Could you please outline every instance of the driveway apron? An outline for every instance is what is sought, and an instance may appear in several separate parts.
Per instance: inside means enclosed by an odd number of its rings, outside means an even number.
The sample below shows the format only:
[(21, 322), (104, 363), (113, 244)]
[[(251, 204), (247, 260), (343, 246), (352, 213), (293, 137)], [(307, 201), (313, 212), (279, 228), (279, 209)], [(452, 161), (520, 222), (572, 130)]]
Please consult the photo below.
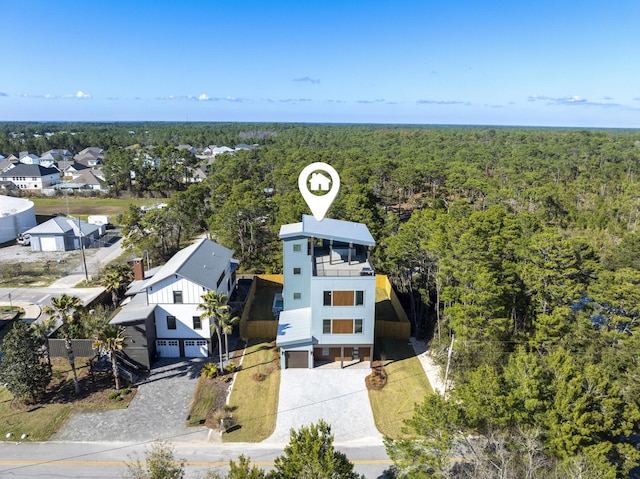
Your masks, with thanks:
[(376, 429), (364, 378), (370, 373), (370, 369), (317, 369), (286, 369), (281, 371), (281, 377), (279, 395), (278, 413), (275, 431), (265, 442), (272, 443), (288, 443), (290, 438), (290, 429), (297, 429), (312, 423), (317, 424), (321, 418), (330, 425), (336, 443), (353, 442), (382, 443), (382, 436)]
[(202, 359), (162, 359), (155, 363), (149, 376), (140, 383), (136, 395), (127, 409), (77, 413), (71, 416), (65, 425), (52, 439), (60, 441), (144, 441), (160, 439), (168, 439), (180, 441), (206, 440), (207, 429), (201, 428), (186, 428), (186, 422), (191, 402), (203, 363)]

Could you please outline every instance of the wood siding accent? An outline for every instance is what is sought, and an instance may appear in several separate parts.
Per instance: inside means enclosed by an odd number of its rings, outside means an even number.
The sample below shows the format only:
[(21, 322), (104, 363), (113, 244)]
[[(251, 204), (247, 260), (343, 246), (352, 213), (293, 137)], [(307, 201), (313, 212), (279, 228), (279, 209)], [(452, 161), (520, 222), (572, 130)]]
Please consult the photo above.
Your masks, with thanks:
[(354, 291), (332, 291), (332, 306), (352, 306), (355, 304), (354, 299)]
[(353, 319), (332, 319), (332, 334), (353, 334)]

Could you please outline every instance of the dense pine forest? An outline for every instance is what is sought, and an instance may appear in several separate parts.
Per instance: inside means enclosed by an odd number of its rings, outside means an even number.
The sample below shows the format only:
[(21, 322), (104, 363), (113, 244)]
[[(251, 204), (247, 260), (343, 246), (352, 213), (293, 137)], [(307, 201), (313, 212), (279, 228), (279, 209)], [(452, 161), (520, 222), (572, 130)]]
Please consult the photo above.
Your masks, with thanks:
[[(298, 173), (312, 161), (325, 161), (340, 173), (342, 188), (327, 216), (366, 223), (377, 242), (373, 259), (377, 272), (387, 274), (404, 301), (415, 336), (431, 339), (432, 350), (444, 365), (453, 334), (448, 400), (435, 396), (426, 399), (407, 428), (417, 439), (388, 442), (390, 456), (397, 461), (399, 477), (627, 477), (640, 456), (632, 441), (640, 419), (640, 343), (637, 324), (640, 313), (640, 131), (518, 128), (358, 125), (146, 123), (80, 124), (0, 124), (0, 153), (41, 152), (55, 147), (77, 151), (90, 145), (105, 148), (105, 170), (112, 194), (166, 198), (170, 207), (144, 214), (134, 207), (122, 217), (128, 244), (168, 257), (189, 238), (203, 231), (234, 251), (246, 271), (281, 272), (281, 253), (277, 234), (281, 224), (295, 222), (308, 210), (297, 188)], [(259, 144), (258, 148), (219, 155), (207, 168), (207, 180), (190, 184), (180, 181), (185, 175), (176, 165), (197, 165), (198, 158), (179, 156), (175, 148), (178, 144), (231, 146), (240, 143)], [(446, 458), (455, 456), (464, 445), (478, 461), (454, 472)], [(161, 159), (153, 168), (141, 160), (143, 152)], [(473, 434), (481, 434), (485, 441), (468, 442)]]

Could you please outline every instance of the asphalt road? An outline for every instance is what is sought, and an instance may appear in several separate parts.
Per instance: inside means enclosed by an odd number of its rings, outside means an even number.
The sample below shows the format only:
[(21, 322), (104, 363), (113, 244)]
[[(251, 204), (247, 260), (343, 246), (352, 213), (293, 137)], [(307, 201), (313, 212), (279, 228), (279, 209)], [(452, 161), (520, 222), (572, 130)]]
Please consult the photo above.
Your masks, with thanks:
[[(75, 478), (102, 479), (121, 478), (126, 470), (126, 463), (135, 462), (136, 458), (144, 460), (144, 450), (149, 447), (149, 443), (55, 443), (0, 443), (0, 478)], [(176, 459), (186, 461), (186, 478), (196, 478), (206, 469), (216, 467), (226, 471), (229, 460), (236, 460), (240, 454), (248, 455), (255, 464), (266, 469), (272, 468), (274, 458), (282, 454), (282, 449), (272, 445), (240, 443), (213, 443), (201, 445), (177, 442), (173, 444)], [(338, 445), (337, 448), (346, 454), (349, 459), (354, 462), (356, 471), (370, 479), (382, 478), (391, 463), (387, 456), (383, 446), (353, 445)], [(126, 435), (126, 424), (122, 430)]]

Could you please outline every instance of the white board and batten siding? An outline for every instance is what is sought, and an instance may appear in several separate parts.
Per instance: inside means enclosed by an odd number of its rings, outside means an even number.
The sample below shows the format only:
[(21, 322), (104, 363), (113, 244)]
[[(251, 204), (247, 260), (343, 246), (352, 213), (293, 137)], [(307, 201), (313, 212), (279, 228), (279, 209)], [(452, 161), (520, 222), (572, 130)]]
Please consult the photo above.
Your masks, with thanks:
[(148, 292), (149, 304), (173, 304), (174, 300), (173, 291), (182, 291), (182, 304), (200, 304), (202, 295), (206, 293), (206, 289), (187, 279), (174, 275), (153, 285)]

